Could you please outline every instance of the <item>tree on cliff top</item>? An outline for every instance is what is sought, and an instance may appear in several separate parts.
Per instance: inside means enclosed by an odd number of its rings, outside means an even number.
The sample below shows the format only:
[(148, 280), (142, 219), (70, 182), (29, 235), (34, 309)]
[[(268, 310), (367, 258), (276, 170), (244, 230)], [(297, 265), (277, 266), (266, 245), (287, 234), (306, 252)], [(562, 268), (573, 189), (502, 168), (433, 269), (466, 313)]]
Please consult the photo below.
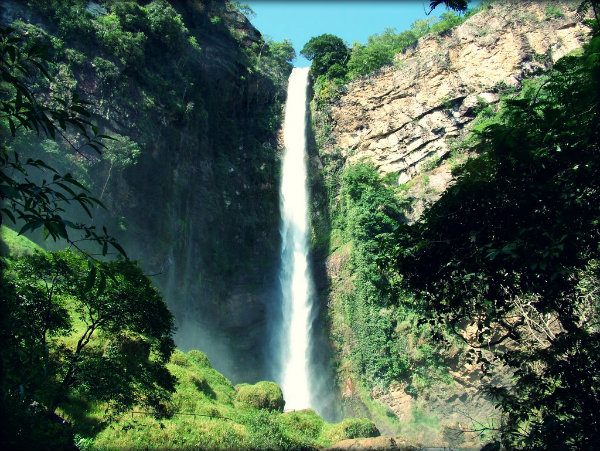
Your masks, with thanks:
[(319, 36), (311, 38), (299, 53), (308, 59), (312, 60), (311, 71), (312, 78), (315, 79), (321, 75), (326, 75), (331, 70), (334, 72), (330, 78), (336, 78), (344, 75), (347, 70), (346, 65), (350, 55), (350, 51), (342, 39), (336, 36), (329, 34), (323, 34)]
[(469, 0), (430, 0), (430, 13), (438, 6), (444, 3), (446, 7), (454, 10), (462, 12), (466, 11)]

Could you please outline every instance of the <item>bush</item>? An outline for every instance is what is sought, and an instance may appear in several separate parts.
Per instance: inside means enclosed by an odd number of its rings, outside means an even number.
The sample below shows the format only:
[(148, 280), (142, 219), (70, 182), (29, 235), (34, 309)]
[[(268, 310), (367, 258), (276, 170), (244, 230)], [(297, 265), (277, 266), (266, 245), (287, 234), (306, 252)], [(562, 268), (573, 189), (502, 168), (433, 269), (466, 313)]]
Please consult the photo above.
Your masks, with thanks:
[(307, 410), (289, 412), (281, 416), (281, 423), (285, 425), (288, 429), (296, 432), (304, 436), (314, 439), (318, 438), (325, 424), (324, 420), (312, 409), (305, 409)]
[(261, 381), (254, 385), (244, 384), (240, 384), (235, 387), (236, 391), (236, 401), (253, 407), (259, 409), (265, 409), (271, 411), (277, 411), (282, 412), (285, 403), (281, 389), (276, 383), (267, 381)]
[(342, 440), (349, 439), (375, 437), (380, 435), (380, 434), (374, 423), (370, 420), (365, 418), (346, 418), (342, 422), (332, 425), (325, 435), (327, 436), (327, 440), (332, 443), (336, 443)]
[(209, 360), (205, 353), (202, 352), (198, 350), (190, 350), (187, 355), (189, 359), (203, 367), (211, 368), (211, 365)]
[(340, 423), (343, 431), (346, 437), (350, 439), (354, 438), (371, 437), (375, 437), (380, 435), (378, 430), (374, 423), (370, 420), (366, 418), (349, 418), (344, 420)]

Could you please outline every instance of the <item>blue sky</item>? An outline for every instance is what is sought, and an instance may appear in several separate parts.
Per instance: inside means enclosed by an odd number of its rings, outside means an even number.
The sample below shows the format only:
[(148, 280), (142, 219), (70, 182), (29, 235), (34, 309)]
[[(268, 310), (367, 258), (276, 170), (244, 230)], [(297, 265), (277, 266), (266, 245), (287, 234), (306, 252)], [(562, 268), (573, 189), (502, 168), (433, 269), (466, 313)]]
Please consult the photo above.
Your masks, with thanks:
[[(354, 1), (278, 0), (256, 0), (246, 2), (256, 14), (250, 19), (253, 24), (263, 35), (276, 41), (291, 40), (298, 55), (293, 64), (298, 67), (310, 66), (310, 62), (298, 54), (307, 41), (312, 37), (327, 33), (340, 37), (351, 47), (354, 41), (365, 43), (369, 36), (383, 32), (387, 28), (395, 28), (397, 32), (409, 29), (414, 20), (427, 18), (429, 0), (395, 1)], [(431, 15), (436, 17), (447, 10), (439, 6)]]

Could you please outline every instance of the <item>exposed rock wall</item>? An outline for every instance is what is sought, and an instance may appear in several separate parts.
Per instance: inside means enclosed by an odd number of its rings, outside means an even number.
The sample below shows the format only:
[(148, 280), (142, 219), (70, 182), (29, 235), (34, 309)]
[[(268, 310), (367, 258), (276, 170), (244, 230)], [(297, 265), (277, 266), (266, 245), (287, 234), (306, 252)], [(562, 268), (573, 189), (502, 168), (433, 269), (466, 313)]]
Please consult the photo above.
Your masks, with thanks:
[[(587, 38), (587, 29), (576, 19), (576, 8), (580, 2), (511, 1), (498, 1), (446, 33), (425, 36), (412, 47), (396, 56), (396, 64), (354, 81), (345, 86), (337, 99), (315, 115), (317, 127), (325, 123), (330, 130), (317, 130), (316, 135), (326, 136), (319, 148), (320, 161), (324, 164), (350, 165), (366, 160), (373, 162), (381, 174), (402, 184), (413, 180), (407, 193), (414, 201), (409, 218), (415, 221), (427, 204), (436, 200), (453, 180), (448, 160), (453, 141), (466, 137), (480, 104), (496, 104), (507, 90), (519, 90), (524, 79), (532, 76), (537, 69), (549, 68), (558, 59), (581, 46)], [(435, 422), (438, 428), (396, 431), (377, 424), (387, 434), (398, 433), (430, 445), (471, 447), (479, 445), (475, 434), (457, 434), (457, 430), (470, 427), (473, 420), (487, 420), (494, 411), (494, 402), (483, 393), (480, 368), (464, 355), (445, 356), (453, 380), (451, 384), (441, 383), (415, 395), (405, 392), (406, 384), (396, 382), (386, 389), (377, 388), (370, 393), (371, 397), (388, 407), (401, 423), (418, 423), (417, 415)], [(342, 249), (326, 258), (330, 303), (339, 297), (339, 291), (352, 284), (347, 259), (341, 259)], [(352, 375), (341, 366), (338, 370), (338, 380), (345, 405), (360, 405), (360, 395)], [(339, 331), (350, 330), (352, 325), (338, 326), (344, 318), (331, 318)], [(488, 377), (503, 378), (509, 376), (500, 370)], [(337, 349), (341, 361), (349, 349)], [(363, 406), (354, 412), (366, 414)], [(418, 180), (427, 178), (427, 187)]]
[[(136, 163), (121, 167), (92, 154), (86, 171), (93, 194), (100, 197), (107, 209), (95, 211), (94, 223), (107, 226), (125, 247), (130, 257), (139, 261), (160, 288), (177, 320), (176, 344), (183, 349), (203, 349), (217, 368), (235, 381), (251, 381), (268, 378), (267, 316), (278, 283), (276, 277), (279, 242), (278, 170), (279, 162), (276, 123), (281, 115), (289, 67), (269, 66), (269, 71), (254, 70), (259, 50), (266, 53), (266, 44), (259, 33), (231, 2), (164, 2), (165, 8), (173, 8), (188, 31), (154, 33), (148, 21), (141, 21), (132, 29), (146, 37), (135, 65), (115, 53), (98, 35), (103, 15), (114, 12), (115, 3), (102, 0), (87, 3), (90, 14), (79, 13), (82, 27), (75, 36), (62, 29), (57, 14), (66, 15), (68, 11), (45, 10), (51, 2), (0, 1), (0, 24), (14, 23), (42, 41), (52, 38), (62, 44), (54, 53), (58, 70), (48, 89), (58, 95), (76, 93), (89, 102), (94, 119), (104, 134), (126, 136), (140, 151)], [(162, 17), (166, 23), (179, 28), (179, 22)], [(189, 42), (193, 38), (200, 50), (196, 52)]]
[[(549, 66), (554, 61), (580, 46), (585, 39), (586, 30), (575, 18), (576, 2), (500, 1), (445, 34), (426, 35), (414, 47), (396, 56), (396, 65), (383, 68), (378, 73), (358, 79), (349, 84), (347, 91), (331, 109), (331, 121), (333, 140), (330, 149), (337, 147), (350, 165), (364, 158), (372, 160), (381, 173), (398, 173), (398, 182), (403, 183), (411, 179), (430, 157), (442, 157), (448, 153), (450, 140), (457, 137), (468, 128), (479, 100), (491, 103), (498, 101), (498, 94), (506, 87), (516, 87), (537, 68)], [(549, 5), (560, 8), (564, 17), (551, 17), (547, 11)]]

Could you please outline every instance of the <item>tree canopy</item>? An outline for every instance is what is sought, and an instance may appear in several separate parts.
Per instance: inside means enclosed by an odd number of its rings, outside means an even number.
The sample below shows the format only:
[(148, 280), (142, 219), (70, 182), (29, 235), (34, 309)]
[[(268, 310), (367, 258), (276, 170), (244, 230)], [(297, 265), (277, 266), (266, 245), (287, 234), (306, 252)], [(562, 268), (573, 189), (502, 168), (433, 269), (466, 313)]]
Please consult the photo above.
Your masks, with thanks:
[(321, 34), (323, 35), (311, 38), (304, 46), (300, 53), (309, 60), (312, 60), (311, 71), (314, 80), (321, 75), (326, 75), (330, 70), (336, 73), (331, 76), (338, 77), (345, 74), (345, 69), (347, 61), (350, 55), (350, 51), (342, 39), (336, 36), (329, 34)]
[[(3, 372), (1, 384), (5, 419), (11, 418), (5, 440), (9, 444), (22, 446), (28, 435), (38, 437), (46, 429), (32, 422), (25, 409), (34, 402), (52, 414), (73, 397), (106, 403), (112, 413), (119, 412), (135, 404), (148, 406), (160, 413), (162, 406), (174, 389), (174, 379), (165, 367), (174, 349), (173, 334), (173, 318), (161, 297), (150, 281), (133, 262), (126, 260), (96, 263), (89, 269), (89, 260), (78, 252), (64, 251), (53, 253), (40, 253), (10, 260), (1, 280), (3, 289), (1, 333), (2, 337), (1, 357)], [(41, 430), (27, 430), (30, 426)]]
[[(103, 226), (101, 233), (94, 225), (74, 222), (67, 211), (67, 205), (76, 204), (91, 218), (94, 207), (102, 205), (79, 180), (69, 173), (62, 174), (42, 159), (22, 159), (18, 147), (8, 145), (21, 135), (35, 133), (39, 138), (59, 141), (84, 158), (84, 146), (99, 154), (106, 148), (102, 141), (108, 139), (91, 120), (87, 102), (77, 96), (47, 98), (31, 87), (34, 82), (50, 78), (45, 65), (51, 61), (46, 49), (10, 28), (0, 28), (0, 176), (1, 224), (6, 219), (19, 226), (21, 233), (42, 228), (44, 238), (61, 239), (78, 252), (37, 253), (19, 258), (1, 258), (0, 263), (0, 319), (1, 413), (4, 423), (0, 442), (8, 448), (68, 447), (72, 438), (55, 412), (69, 403), (74, 396), (87, 402), (104, 402), (113, 413), (137, 404), (148, 405), (160, 413), (164, 402), (174, 389), (174, 380), (165, 367), (173, 350), (173, 318), (162, 298), (138, 266), (125, 258), (110, 262), (99, 260), (96, 253), (82, 246), (82, 240), (101, 245), (103, 256), (108, 256), (111, 245), (123, 258), (125, 251)], [(111, 164), (119, 164), (126, 157), (118, 146), (110, 146), (108, 151)], [(126, 149), (128, 158), (135, 156), (133, 149)]]
[(438, 5), (444, 4), (448, 8), (458, 11), (462, 12), (466, 11), (469, 1), (470, 0), (430, 0), (430, 12), (434, 10)]

